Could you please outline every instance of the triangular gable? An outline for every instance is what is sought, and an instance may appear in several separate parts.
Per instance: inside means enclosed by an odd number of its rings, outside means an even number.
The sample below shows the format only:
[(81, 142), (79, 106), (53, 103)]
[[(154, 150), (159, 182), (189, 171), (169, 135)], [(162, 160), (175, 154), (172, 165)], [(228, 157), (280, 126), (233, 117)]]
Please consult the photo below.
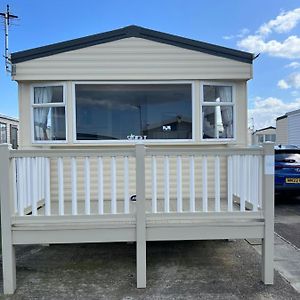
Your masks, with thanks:
[(28, 61), (33, 59), (45, 57), (61, 53), (84, 48), (96, 45), (133, 37), (145, 39), (182, 48), (205, 53), (208, 54), (238, 61), (251, 64), (254, 58), (253, 54), (233, 49), (211, 44), (182, 37), (161, 32), (152, 30), (137, 26), (129, 26), (123, 28), (111, 31), (72, 40), (49, 45), (24, 51), (12, 53), (11, 58), (12, 63), (15, 64), (22, 62)]

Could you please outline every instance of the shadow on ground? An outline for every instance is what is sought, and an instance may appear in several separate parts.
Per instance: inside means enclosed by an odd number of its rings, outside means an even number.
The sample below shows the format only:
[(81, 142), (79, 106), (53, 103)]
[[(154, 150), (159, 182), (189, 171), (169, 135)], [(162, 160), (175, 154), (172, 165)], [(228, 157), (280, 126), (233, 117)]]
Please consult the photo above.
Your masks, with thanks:
[(57, 245), (32, 247), (26, 246), (17, 248), (17, 289), (15, 295), (1, 298), (6, 299), (148, 299), (285, 299), (299, 299), (299, 294), (276, 272), (275, 277), (275, 285), (266, 287), (260, 280), (260, 257), (251, 246), (244, 241), (182, 241), (178, 242), (147, 242), (147, 289), (136, 289), (135, 260), (135, 244), (118, 243), (98, 244)]

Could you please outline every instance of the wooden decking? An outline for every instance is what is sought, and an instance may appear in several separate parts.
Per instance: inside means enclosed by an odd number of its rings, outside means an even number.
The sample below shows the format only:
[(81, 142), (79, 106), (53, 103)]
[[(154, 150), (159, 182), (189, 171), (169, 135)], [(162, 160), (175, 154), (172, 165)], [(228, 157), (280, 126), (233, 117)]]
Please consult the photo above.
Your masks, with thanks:
[[(98, 202), (96, 199), (92, 199), (90, 202), (91, 215), (99, 215), (98, 210)], [(182, 213), (190, 212), (190, 199), (186, 198), (183, 198), (182, 205)], [(64, 215), (72, 215), (72, 205), (71, 201), (64, 201)], [(169, 204), (169, 213), (177, 213), (177, 199), (170, 199)], [(111, 200), (109, 199), (104, 200), (103, 211), (104, 214), (111, 214)], [(195, 198), (195, 212), (203, 212), (203, 207), (202, 198)], [(216, 212), (215, 205), (215, 198), (209, 198), (207, 204), (208, 202), (207, 212)], [(78, 201), (77, 206), (78, 215), (85, 215), (85, 201)], [(53, 202), (51, 205), (51, 216), (59, 215), (59, 206), (58, 202)], [(220, 212), (228, 212), (228, 203), (226, 198), (221, 198), (220, 207)], [(124, 210), (124, 199), (117, 200), (117, 214), (123, 214)], [(163, 199), (157, 199), (157, 213), (163, 213), (165, 212)], [(152, 203), (151, 199), (146, 199), (146, 213), (150, 213), (154, 211), (152, 211)], [(134, 214), (136, 211), (136, 201), (130, 201), (129, 209), (129, 213)], [(45, 215), (45, 206), (43, 205), (37, 209), (37, 214), (43, 216)], [(240, 206), (235, 202), (232, 207), (234, 212), (240, 212)], [(27, 214), (30, 214), (30, 210), (28, 210)]]

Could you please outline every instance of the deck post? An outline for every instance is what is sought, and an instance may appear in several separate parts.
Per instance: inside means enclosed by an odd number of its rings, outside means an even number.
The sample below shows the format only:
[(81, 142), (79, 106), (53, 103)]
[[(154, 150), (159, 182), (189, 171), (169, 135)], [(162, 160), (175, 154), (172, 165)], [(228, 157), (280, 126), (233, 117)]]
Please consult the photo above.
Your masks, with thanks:
[(266, 284), (273, 284), (274, 274), (274, 209), (274, 143), (264, 143), (263, 148), (264, 146), (263, 173), (263, 180), (262, 184), (263, 192), (263, 207), (265, 219), (264, 233), (264, 237), (262, 241), (262, 281)]
[(14, 202), (12, 198), (13, 193), (12, 192), (13, 183), (12, 172), (12, 165), (10, 162), (9, 144), (2, 144), (0, 147), (0, 187), (1, 209), (1, 217), (2, 239), (2, 253), (3, 275), (3, 286), (4, 294), (13, 294), (16, 288), (16, 270), (15, 253), (15, 249), (12, 240), (11, 220), (12, 212), (14, 211), (13, 204)]
[(137, 288), (146, 288), (146, 226), (145, 203), (145, 146), (142, 144), (136, 144), (135, 148), (136, 152), (136, 257), (137, 279)]

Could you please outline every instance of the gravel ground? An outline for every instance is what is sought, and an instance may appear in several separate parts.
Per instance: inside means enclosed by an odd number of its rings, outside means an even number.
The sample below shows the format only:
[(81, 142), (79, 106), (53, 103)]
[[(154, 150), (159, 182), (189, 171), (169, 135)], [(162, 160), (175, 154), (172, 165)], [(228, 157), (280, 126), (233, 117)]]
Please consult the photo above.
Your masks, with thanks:
[(169, 242), (147, 242), (147, 289), (136, 289), (135, 260), (135, 244), (120, 243), (63, 245), (39, 246), (20, 246), (17, 250), (17, 290), (13, 296), (2, 296), (2, 299), (145, 299), (286, 299), (299, 299), (300, 295), (275, 271), (275, 285), (266, 287), (261, 281), (260, 264), (260, 255), (246, 241), (191, 241)]

